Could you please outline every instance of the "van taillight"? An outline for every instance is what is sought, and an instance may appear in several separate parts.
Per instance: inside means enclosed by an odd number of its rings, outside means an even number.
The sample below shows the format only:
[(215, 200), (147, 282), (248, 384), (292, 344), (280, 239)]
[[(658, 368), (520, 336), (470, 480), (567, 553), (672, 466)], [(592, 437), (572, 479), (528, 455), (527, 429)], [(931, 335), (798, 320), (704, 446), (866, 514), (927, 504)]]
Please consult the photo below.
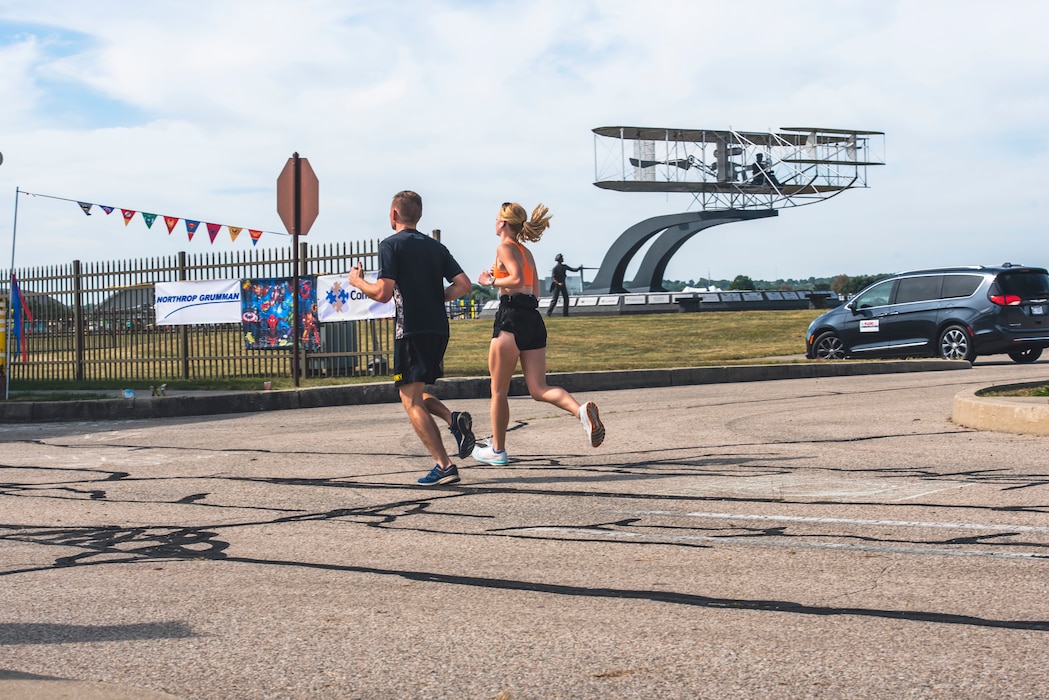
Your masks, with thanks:
[(990, 301), (995, 304), (1004, 306), (1011, 305), (1020, 305), (1022, 301), (1021, 297), (1014, 295), (989, 295)]

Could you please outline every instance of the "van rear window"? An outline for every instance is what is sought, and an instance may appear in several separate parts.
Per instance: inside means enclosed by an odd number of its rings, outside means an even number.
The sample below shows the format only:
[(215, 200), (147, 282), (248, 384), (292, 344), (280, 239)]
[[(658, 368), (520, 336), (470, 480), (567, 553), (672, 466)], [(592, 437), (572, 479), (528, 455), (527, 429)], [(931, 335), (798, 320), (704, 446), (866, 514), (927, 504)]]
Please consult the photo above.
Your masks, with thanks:
[(1016, 295), (1024, 299), (1041, 298), (1049, 298), (1049, 275), (1041, 271), (1027, 270), (1029, 271), (1004, 272), (1000, 273), (997, 280), (1003, 294)]
[(982, 278), (976, 275), (946, 275), (944, 279), (942, 294), (942, 298), (957, 298), (969, 296), (975, 292), (981, 284)]

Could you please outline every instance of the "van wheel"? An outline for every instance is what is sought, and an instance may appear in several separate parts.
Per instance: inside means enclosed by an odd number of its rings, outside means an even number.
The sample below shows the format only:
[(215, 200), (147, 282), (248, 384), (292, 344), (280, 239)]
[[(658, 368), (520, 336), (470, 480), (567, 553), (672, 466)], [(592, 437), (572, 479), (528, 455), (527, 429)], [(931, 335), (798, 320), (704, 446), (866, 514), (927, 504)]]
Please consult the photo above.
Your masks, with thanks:
[(958, 325), (951, 325), (944, 329), (939, 336), (938, 347), (939, 358), (950, 360), (965, 360), (972, 362), (976, 356), (973, 348), (972, 339), (966, 329)]
[(1029, 348), (1021, 351), (1009, 352), (1008, 355), (1014, 362), (1023, 364), (1035, 362), (1042, 354), (1042, 348)]
[(818, 336), (813, 345), (813, 355), (816, 359), (829, 360), (837, 360), (845, 358), (845, 354), (843, 344), (840, 338), (834, 332), (828, 331)]

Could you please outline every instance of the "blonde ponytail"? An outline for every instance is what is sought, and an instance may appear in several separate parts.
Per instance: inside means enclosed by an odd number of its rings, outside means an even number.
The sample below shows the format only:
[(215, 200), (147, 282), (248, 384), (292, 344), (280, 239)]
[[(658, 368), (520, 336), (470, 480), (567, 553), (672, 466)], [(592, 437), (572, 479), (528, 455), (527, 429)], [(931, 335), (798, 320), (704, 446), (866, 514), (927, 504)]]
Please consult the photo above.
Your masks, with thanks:
[(515, 240), (533, 242), (538, 241), (549, 226), (551, 217), (548, 208), (539, 203), (533, 211), (530, 220), (526, 218), (525, 209), (518, 203), (504, 202), (500, 209), (499, 219), (508, 223), (514, 233)]
[(524, 222), (521, 232), (517, 238), (533, 242), (539, 241), (547, 228), (549, 228), (551, 216), (547, 207), (540, 203), (534, 209), (529, 221)]

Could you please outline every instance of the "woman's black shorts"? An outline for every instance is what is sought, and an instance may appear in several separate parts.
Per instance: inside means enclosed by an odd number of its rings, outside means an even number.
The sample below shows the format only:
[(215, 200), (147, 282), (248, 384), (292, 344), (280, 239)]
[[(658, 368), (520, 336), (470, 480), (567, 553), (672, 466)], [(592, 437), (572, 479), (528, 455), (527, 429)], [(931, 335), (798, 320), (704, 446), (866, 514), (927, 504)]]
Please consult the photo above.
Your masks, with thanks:
[(502, 296), (496, 313), (492, 338), (498, 337), (502, 330), (513, 334), (518, 350), (523, 351), (545, 348), (547, 344), (547, 333), (542, 316), (538, 309), (538, 300), (534, 295), (516, 294), (509, 296)]

